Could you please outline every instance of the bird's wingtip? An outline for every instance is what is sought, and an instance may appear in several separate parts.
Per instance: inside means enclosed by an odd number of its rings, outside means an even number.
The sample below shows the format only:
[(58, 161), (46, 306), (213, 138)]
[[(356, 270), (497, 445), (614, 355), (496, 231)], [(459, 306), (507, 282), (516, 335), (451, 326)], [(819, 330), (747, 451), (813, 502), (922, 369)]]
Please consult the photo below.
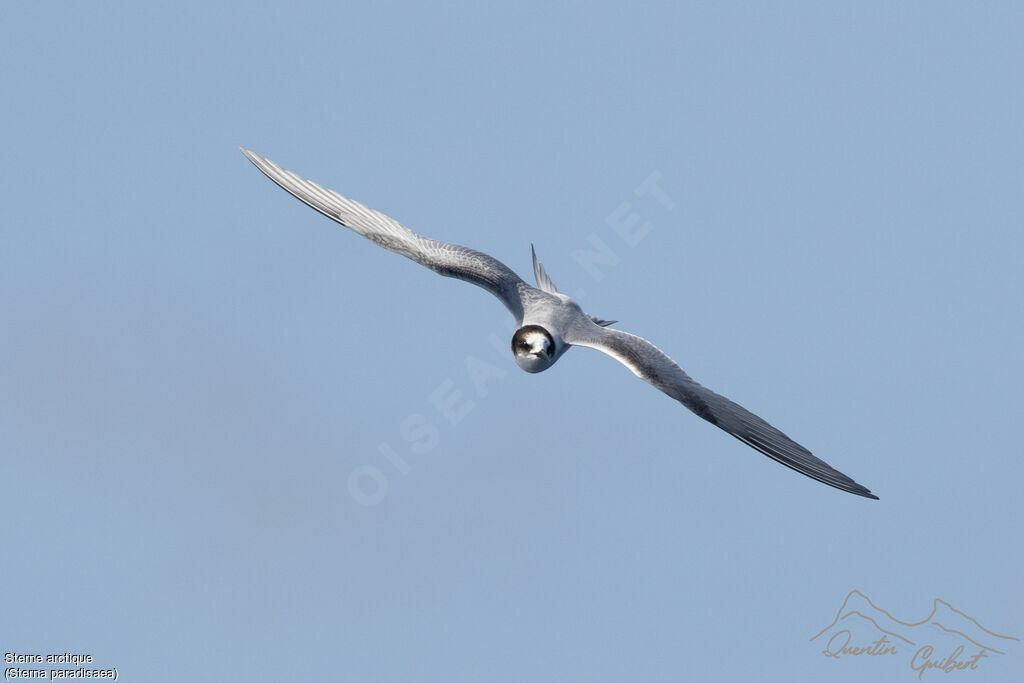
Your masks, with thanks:
[(879, 497), (873, 493), (866, 487), (855, 483), (855, 488), (853, 487), (846, 489), (850, 492), (862, 497), (875, 500), (879, 500)]

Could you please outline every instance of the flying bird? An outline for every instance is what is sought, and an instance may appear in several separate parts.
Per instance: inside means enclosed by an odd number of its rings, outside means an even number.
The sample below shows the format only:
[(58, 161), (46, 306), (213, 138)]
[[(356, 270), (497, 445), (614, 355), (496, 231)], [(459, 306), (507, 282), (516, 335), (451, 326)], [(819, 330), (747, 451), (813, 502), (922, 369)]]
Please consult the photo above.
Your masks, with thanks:
[(387, 216), (299, 176), (242, 147), (241, 152), (272, 181), (310, 207), (382, 247), (402, 255), (442, 275), (474, 283), (497, 297), (514, 316), (517, 328), (511, 340), (511, 350), (519, 367), (532, 374), (547, 370), (573, 346), (593, 348), (615, 358), (637, 375), (705, 420), (780, 463), (818, 481), (862, 497), (878, 499), (870, 490), (838, 471), (756, 415), (696, 382), (667, 355), (643, 338), (608, 327), (615, 322), (588, 315), (570, 297), (558, 291), (533, 251), (533, 268), (538, 287), (531, 286), (500, 261), (488, 255), (466, 247), (426, 238), (413, 232)]

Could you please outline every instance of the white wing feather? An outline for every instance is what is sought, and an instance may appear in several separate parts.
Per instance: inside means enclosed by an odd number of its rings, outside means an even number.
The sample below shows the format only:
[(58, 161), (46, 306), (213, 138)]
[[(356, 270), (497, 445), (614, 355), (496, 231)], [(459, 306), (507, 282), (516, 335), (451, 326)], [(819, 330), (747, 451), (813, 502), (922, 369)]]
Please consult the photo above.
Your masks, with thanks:
[(426, 238), (413, 232), (391, 218), (282, 168), (274, 162), (243, 148), (239, 149), (258, 169), (279, 186), (310, 207), (386, 249), (400, 254), (445, 276), (457, 278), (477, 285), (489, 291), (500, 299), (521, 324), (523, 313), (522, 290), (531, 288), (523, 280), (504, 264), (490, 256), (466, 247)]

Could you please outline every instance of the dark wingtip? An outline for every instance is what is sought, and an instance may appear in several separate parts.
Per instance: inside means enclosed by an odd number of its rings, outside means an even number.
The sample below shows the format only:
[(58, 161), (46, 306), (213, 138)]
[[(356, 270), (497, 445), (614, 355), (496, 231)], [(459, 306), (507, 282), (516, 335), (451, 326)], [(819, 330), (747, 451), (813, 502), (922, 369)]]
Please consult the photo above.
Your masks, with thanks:
[(867, 488), (853, 481), (853, 486), (839, 487), (848, 492), (863, 497), (875, 500), (879, 500), (879, 497), (873, 493)]

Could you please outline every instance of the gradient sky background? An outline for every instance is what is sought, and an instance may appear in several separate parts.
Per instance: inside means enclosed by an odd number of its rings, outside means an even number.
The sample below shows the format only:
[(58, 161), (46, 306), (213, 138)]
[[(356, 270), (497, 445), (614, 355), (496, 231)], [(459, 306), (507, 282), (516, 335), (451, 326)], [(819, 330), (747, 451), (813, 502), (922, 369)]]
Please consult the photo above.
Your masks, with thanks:
[[(4, 652), (88, 652), (127, 681), (244, 680), (444, 681), (915, 680), (903, 662), (826, 659), (810, 641), (854, 587), (903, 620), (922, 619), (938, 596), (997, 632), (1024, 637), (1020, 550), (1024, 205), (1024, 11), (1018, 3), (832, 3), (570, 4), (485, 8), (478, 3), (291, 3), (270, 7), (178, 2), (162, 8), (124, 3), (7, 6), (0, 44), (3, 136), (0, 235), (0, 449)], [(758, 413), (881, 496), (877, 503), (840, 492), (785, 469), (697, 418), (602, 354), (577, 348), (540, 376), (520, 372), (507, 349), (510, 317), (490, 295), (381, 250), (286, 196), (242, 157), (238, 144), (386, 213), (425, 235), (486, 250), (529, 279), (531, 241), (555, 282), (590, 311), (658, 344), (698, 380)], [(962, 680), (1022, 680), (1024, 648), (1019, 645)], [(597, 279), (573, 254), (598, 239), (616, 254)], [(623, 211), (651, 224), (642, 241), (628, 246), (608, 223)], [(474, 403), (454, 426), (432, 403), (435, 390)], [(656, 172), (673, 208), (634, 190)], [(363, 506), (349, 491), (353, 471), (374, 500)], [(469, 370), (492, 372), (479, 394)], [(430, 437), (408, 442), (410, 426)]]

